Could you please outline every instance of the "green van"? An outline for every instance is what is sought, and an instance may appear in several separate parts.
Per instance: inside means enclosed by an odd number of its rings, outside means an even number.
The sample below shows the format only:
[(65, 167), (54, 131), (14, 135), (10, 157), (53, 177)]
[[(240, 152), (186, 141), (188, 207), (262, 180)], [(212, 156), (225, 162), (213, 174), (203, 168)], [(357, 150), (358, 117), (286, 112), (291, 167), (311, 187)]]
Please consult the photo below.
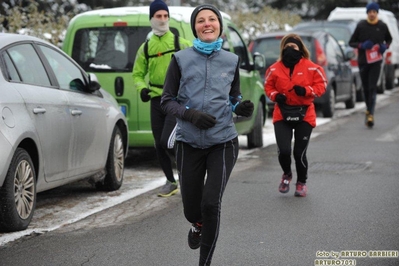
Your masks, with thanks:
[[(62, 49), (76, 61), (87, 73), (95, 73), (102, 87), (114, 96), (127, 119), (129, 130), (129, 146), (133, 148), (154, 146), (150, 120), (150, 102), (143, 103), (137, 90), (133, 85), (132, 70), (137, 50), (151, 33), (151, 27), (149, 19), (149, 6), (140, 7), (125, 7), (113, 8), (90, 11), (77, 15), (70, 21), (63, 44)], [(265, 62), (262, 55), (251, 55), (239, 32), (227, 14), (223, 13), (224, 32), (222, 36), (224, 40), (223, 48), (237, 54), (241, 60), (240, 74), (243, 99), (248, 99), (254, 102), (255, 108), (254, 115), (249, 118), (234, 116), (236, 127), (240, 135), (247, 135), (248, 143), (248, 148), (261, 147), (263, 143), (262, 129), (266, 119), (266, 98), (259, 72)], [(190, 17), (194, 8), (186, 7), (170, 6), (169, 10), (170, 16), (170, 30), (175, 34), (189, 40), (194, 40), (190, 24)]]

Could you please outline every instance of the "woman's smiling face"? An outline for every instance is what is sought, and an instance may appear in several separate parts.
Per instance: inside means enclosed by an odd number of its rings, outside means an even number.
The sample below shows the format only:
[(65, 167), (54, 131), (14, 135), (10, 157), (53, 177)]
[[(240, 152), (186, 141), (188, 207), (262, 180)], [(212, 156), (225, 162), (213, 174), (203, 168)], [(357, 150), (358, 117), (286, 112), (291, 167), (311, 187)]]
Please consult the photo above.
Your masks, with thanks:
[(207, 9), (203, 9), (205, 10), (200, 11), (196, 17), (195, 22), (195, 29), (198, 37), (201, 41), (210, 43), (216, 41), (218, 38), (220, 34), (220, 24), (217, 15), (212, 11)]

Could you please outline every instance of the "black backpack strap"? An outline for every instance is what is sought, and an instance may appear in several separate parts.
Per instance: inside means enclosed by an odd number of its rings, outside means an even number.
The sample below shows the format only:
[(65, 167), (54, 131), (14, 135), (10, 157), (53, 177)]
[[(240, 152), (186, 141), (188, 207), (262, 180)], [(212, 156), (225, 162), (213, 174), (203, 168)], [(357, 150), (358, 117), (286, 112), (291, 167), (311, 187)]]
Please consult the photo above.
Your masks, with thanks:
[(144, 45), (144, 52), (146, 60), (148, 61), (149, 57), (148, 50), (148, 45), (149, 39), (147, 39)]
[(179, 36), (175, 35), (174, 36), (174, 40), (175, 52), (179, 51), (180, 49)]
[(152, 55), (149, 55), (148, 52), (148, 45), (149, 39), (147, 39), (144, 45), (144, 52), (146, 60), (148, 61), (149, 58), (152, 58), (161, 56), (168, 53), (176, 52), (180, 50), (179, 36), (175, 35), (174, 36), (174, 46), (175, 46), (174, 50), (170, 50), (160, 53)]

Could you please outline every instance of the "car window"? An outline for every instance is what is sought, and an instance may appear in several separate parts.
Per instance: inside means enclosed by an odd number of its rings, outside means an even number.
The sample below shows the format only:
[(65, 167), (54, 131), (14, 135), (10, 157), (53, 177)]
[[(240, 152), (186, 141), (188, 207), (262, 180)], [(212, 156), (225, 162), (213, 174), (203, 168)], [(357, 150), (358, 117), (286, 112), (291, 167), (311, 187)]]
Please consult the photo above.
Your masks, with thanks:
[[(145, 26), (143, 27), (111, 27), (91, 28), (81, 29), (77, 31), (74, 40), (72, 53), (72, 57), (85, 71), (108, 72), (131, 72), (132, 70), (137, 51), (152, 31), (150, 27)], [(177, 28), (169, 28), (175, 35), (179, 35)]]
[(39, 45), (39, 46), (49, 63), (57, 79), (60, 88), (67, 90), (75, 90), (84, 91), (84, 78), (82, 73), (79, 68), (75, 65), (67, 58), (63, 55), (57, 51), (53, 49), (43, 45)]
[(5, 61), (6, 68), (4, 69), (7, 73), (6, 72), (7, 78), (8, 80), (17, 82), (21, 82), (21, 79), (11, 59), (8, 54), (9, 53), (5, 53), (4, 52), (3, 57)]
[(344, 62), (344, 59), (342, 51), (339, 45), (330, 35), (327, 44), (326, 51), (328, 59), (329, 62), (332, 63), (336, 64)]
[(336, 48), (333, 41), (330, 39), (329, 39), (326, 44), (326, 48), (325, 46), (326, 52), (325, 50), (327, 58), (329, 64), (332, 64), (337, 65), (339, 62)]
[(245, 44), (241, 38), (238, 32), (234, 29), (230, 27), (229, 28), (229, 34), (231, 45), (232, 43), (234, 53), (240, 58), (240, 65), (241, 67), (245, 67), (248, 63), (249, 62), (248, 53)]
[(351, 32), (347, 29), (345, 28), (334, 27), (330, 27), (332, 28), (326, 28), (325, 30), (333, 36), (336, 37), (334, 38), (340, 42), (344, 42), (343, 43), (344, 46), (348, 46), (348, 43), (351, 36)]
[(301, 37), (304, 44), (306, 46), (310, 53), (310, 59), (314, 62), (316, 62), (315, 45), (315, 38), (311, 36), (306, 36), (302, 35), (299, 37)]
[(7, 51), (13, 63), (13, 66), (9, 64), (11, 72), (14, 65), (20, 77), (23, 83), (44, 86), (50, 86), (50, 81), (43, 65), (38, 55), (31, 44), (22, 44), (11, 47)]
[(279, 57), (280, 49), (280, 45), (281, 39), (279, 38), (263, 38), (265, 39), (260, 39), (260, 40), (254, 47), (253, 53), (257, 52), (265, 56), (266, 62), (266, 63), (271, 62), (275, 63)]

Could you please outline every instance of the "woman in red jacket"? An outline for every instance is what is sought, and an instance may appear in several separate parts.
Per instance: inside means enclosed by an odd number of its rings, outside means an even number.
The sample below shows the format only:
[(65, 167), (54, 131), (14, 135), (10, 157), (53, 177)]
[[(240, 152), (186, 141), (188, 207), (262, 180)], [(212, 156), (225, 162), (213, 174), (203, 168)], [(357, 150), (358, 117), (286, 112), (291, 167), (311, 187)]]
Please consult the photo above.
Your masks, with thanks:
[(297, 174), (297, 179), (295, 196), (305, 197), (307, 192), (306, 183), (307, 179), (308, 165), (306, 153), (312, 131), (316, 124), (316, 114), (315, 107), (313, 102), (315, 97), (321, 97), (325, 92), (327, 84), (327, 80), (323, 68), (309, 60), (310, 54), (299, 35), (294, 34), (288, 34), (281, 39), (280, 50), (280, 56), (279, 60), (268, 68), (265, 75), (265, 91), (267, 95), (272, 101), (276, 102), (273, 114), (273, 121), (276, 140), (278, 148), (278, 157), (283, 173), (282, 179), (278, 189), (282, 193), (287, 193), (289, 190), (289, 185), (292, 179), (291, 162), (291, 149), (292, 137), (295, 137), (293, 152)]

